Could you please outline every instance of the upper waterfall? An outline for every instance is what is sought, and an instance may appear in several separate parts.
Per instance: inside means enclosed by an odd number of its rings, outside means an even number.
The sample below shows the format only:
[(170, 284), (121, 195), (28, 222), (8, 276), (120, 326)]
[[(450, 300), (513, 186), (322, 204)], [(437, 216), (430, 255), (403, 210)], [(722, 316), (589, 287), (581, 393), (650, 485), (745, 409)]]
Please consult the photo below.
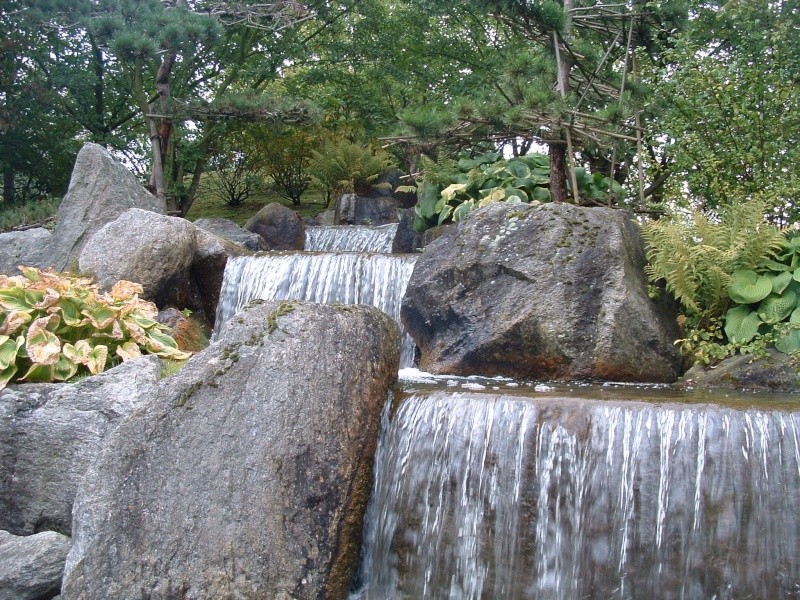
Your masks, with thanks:
[[(392, 316), (399, 324), (401, 302), (417, 257), (413, 255), (351, 253), (278, 253), (232, 258), (227, 262), (217, 313), (215, 332), (219, 330), (231, 316), (253, 299), (292, 299), (323, 303), (359, 304), (375, 306)], [(411, 366), (414, 356), (414, 344), (412, 338), (403, 332), (401, 366)]]
[(306, 241), (305, 250), (313, 251), (338, 252), (342, 251), (357, 252), (368, 252), (391, 253), (393, 241), (397, 231), (397, 223), (378, 226), (364, 226), (360, 225), (346, 226), (318, 226), (306, 228)]

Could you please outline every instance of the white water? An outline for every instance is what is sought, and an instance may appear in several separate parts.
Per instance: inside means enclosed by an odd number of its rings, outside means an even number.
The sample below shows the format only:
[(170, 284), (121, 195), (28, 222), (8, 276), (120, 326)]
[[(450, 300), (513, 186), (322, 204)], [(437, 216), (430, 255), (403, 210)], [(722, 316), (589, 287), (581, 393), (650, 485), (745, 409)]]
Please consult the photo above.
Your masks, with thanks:
[(396, 234), (398, 225), (396, 223), (379, 226), (363, 226), (359, 225), (347, 226), (319, 226), (306, 228), (306, 240), (305, 251), (311, 251), (342, 252), (340, 251), (391, 253), (393, 241)]
[[(253, 256), (230, 258), (226, 266), (215, 325), (215, 333), (221, 330), (226, 321), (253, 299), (278, 300), (290, 299), (324, 303), (358, 304), (374, 306), (389, 314), (400, 324), (401, 301), (417, 257), (413, 255), (348, 253), (273, 253)], [(401, 366), (411, 366), (414, 356), (414, 342), (400, 327), (402, 335)]]
[(800, 597), (800, 414), (786, 411), (726, 408), (712, 405), (685, 405), (538, 397), (533, 399), (487, 394), (435, 392), (406, 399), (384, 431), (378, 450), (375, 485), (366, 527), (362, 598), (541, 599), (681, 599), (732, 598), (787, 599)]

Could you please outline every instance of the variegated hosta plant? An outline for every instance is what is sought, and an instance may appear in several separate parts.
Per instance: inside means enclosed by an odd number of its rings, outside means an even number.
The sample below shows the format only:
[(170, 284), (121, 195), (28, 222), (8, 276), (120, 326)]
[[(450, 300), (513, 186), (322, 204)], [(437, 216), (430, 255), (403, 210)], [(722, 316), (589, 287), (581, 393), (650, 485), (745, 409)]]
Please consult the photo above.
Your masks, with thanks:
[(157, 310), (155, 304), (138, 298), (143, 288), (138, 284), (121, 280), (108, 292), (102, 292), (92, 279), (21, 266), (22, 276), (0, 276), (0, 390), (10, 381), (65, 381), (80, 373), (98, 374), (120, 362), (148, 353), (181, 361), (191, 355), (180, 351), (169, 333), (169, 328), (155, 321)]

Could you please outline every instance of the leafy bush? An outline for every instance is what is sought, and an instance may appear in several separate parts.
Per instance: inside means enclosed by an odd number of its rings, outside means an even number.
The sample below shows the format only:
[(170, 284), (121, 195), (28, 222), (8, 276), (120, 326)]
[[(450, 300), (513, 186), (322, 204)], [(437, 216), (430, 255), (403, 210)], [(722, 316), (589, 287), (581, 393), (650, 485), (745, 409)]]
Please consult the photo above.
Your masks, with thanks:
[[(423, 180), (418, 191), (419, 200), (415, 209), (415, 229), (422, 231), (430, 227), (453, 221), (458, 221), (475, 208), (495, 202), (526, 203), (550, 202), (550, 169), (548, 156), (539, 152), (506, 160), (498, 153), (486, 153), (473, 158), (463, 157), (456, 161), (442, 161), (437, 163), (423, 157)], [(580, 195), (583, 199), (595, 201), (608, 198), (610, 180), (598, 173), (592, 175), (582, 168), (577, 168), (575, 172)], [(616, 195), (623, 195), (622, 187), (616, 182), (612, 183), (612, 192)]]
[(23, 276), (0, 276), (0, 390), (10, 381), (65, 381), (80, 373), (97, 374), (118, 363), (147, 353), (178, 360), (187, 359), (191, 354), (180, 351), (165, 327), (154, 320), (157, 310), (154, 304), (138, 299), (143, 287), (135, 283), (120, 280), (108, 293), (101, 293), (97, 285), (87, 278), (44, 271), (29, 267), (20, 267)]
[(312, 150), (308, 168), (313, 185), (324, 193), (327, 207), (333, 195), (368, 191), (372, 184), (380, 175), (393, 167), (393, 163), (386, 152), (344, 140), (329, 140), (324, 141), (319, 150)]

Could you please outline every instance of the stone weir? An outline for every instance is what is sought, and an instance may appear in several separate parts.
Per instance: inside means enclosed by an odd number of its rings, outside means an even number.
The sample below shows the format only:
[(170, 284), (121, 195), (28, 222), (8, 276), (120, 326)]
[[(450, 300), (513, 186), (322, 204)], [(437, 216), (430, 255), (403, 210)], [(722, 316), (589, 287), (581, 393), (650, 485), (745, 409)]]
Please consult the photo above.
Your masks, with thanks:
[(800, 585), (800, 519), (796, 505), (800, 494), (800, 413), (702, 405), (516, 397), (488, 394), (438, 392), (413, 396), (401, 404), (379, 443), (375, 489), (368, 517), (360, 598), (559, 599), (597, 599), (796, 598)]
[(394, 223), (380, 226), (318, 226), (306, 228), (306, 239), (305, 250), (310, 251), (337, 252), (343, 251), (354, 252), (368, 252), (391, 253), (394, 239), (397, 233), (398, 224)]
[[(400, 305), (417, 257), (413, 255), (397, 255), (347, 252), (343, 253), (276, 253), (230, 259), (226, 266), (217, 313), (215, 335), (231, 317), (253, 299), (278, 300), (291, 299), (330, 304), (357, 304), (375, 306), (391, 316), (399, 323)], [(402, 331), (401, 367), (411, 366), (414, 358), (414, 341)]]

